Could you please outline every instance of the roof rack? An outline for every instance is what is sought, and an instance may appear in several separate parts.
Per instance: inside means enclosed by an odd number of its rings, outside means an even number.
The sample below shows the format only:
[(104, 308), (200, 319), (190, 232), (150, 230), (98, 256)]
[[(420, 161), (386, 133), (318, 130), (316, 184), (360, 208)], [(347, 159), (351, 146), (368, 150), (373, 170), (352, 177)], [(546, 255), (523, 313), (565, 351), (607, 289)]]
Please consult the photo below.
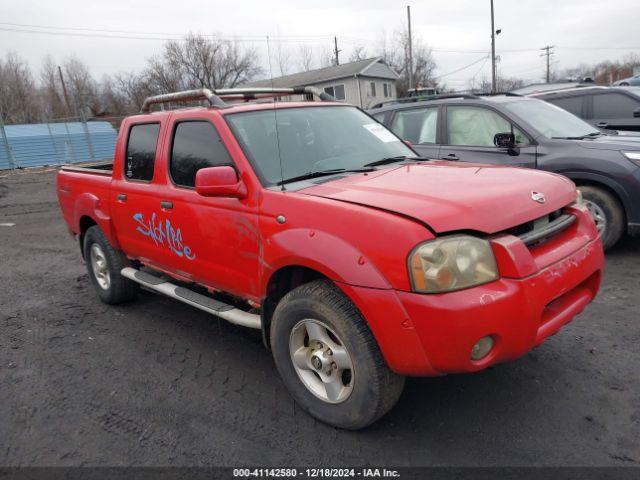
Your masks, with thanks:
[(334, 97), (316, 87), (306, 86), (305, 87), (285, 88), (243, 88), (221, 89), (211, 90), (206, 88), (176, 92), (148, 97), (144, 100), (140, 113), (146, 113), (150, 111), (151, 105), (175, 102), (183, 102), (190, 101), (207, 100), (212, 107), (217, 108), (223, 108), (231, 106), (222, 99), (237, 99), (252, 100), (260, 98), (277, 97), (292, 95), (304, 95), (308, 97), (317, 97), (322, 101), (337, 101)]
[(426, 101), (435, 100), (458, 98), (467, 99), (476, 99), (480, 98), (476, 95), (462, 93), (458, 94), (453, 93), (451, 94), (441, 94), (418, 96), (401, 97), (396, 99), (386, 101), (378, 103), (371, 107), (372, 109), (379, 108), (383, 107), (385, 105), (395, 103), (405, 103)]

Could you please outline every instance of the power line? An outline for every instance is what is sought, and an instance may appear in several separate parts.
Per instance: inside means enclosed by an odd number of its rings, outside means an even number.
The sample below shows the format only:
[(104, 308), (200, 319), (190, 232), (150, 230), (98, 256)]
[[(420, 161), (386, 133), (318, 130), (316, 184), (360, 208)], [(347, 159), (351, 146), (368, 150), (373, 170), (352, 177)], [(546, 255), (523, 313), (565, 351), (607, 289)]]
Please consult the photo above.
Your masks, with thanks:
[(452, 74), (457, 73), (470, 67), (479, 63), (480, 62), (489, 58), (489, 56), (488, 55), (480, 58), (471, 63), (466, 65), (462, 67), (444, 74), (437, 76), (433, 77), (436, 79), (439, 79)]

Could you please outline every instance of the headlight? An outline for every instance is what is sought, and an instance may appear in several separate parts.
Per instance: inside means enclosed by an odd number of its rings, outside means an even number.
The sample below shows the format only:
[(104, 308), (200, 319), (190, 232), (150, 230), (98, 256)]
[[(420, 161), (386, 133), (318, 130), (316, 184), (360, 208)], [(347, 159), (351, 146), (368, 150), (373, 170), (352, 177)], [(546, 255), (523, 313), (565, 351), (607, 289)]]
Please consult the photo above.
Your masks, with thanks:
[(458, 290), (490, 282), (500, 278), (493, 252), (488, 241), (471, 236), (459, 235), (432, 240), (418, 245), (411, 253), (409, 257), (409, 272), (413, 291), (423, 293), (440, 293)]
[(631, 152), (621, 152), (624, 156), (638, 165), (640, 165), (640, 151), (635, 151)]

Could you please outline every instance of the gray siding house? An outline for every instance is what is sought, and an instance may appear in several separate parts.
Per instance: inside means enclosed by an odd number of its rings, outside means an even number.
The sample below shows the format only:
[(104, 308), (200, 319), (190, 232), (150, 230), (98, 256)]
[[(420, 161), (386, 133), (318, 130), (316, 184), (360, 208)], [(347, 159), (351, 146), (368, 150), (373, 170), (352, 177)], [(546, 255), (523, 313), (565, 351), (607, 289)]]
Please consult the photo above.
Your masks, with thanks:
[(362, 60), (284, 76), (247, 83), (244, 87), (291, 87), (314, 86), (319, 88), (332, 95), (339, 100), (367, 109), (377, 103), (395, 99), (397, 95), (395, 83), (400, 76), (379, 57)]

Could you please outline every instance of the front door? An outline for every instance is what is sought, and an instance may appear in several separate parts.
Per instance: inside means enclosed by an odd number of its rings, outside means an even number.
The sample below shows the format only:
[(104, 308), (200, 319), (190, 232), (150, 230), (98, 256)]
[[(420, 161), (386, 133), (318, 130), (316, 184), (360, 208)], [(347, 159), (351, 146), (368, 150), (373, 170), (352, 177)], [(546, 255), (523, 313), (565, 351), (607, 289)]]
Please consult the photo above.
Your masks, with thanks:
[(209, 118), (195, 114), (187, 116), (183, 114), (174, 118), (170, 136), (165, 147), (166, 166), (162, 169), (166, 177), (166, 186), (161, 196), (169, 209), (164, 216), (171, 219), (171, 233), (174, 243), (166, 253), (170, 260), (174, 272), (213, 288), (240, 295), (258, 294), (259, 264), (259, 248), (258, 217), (251, 198), (244, 199), (200, 196), (195, 190), (195, 179), (197, 171), (201, 168), (216, 166), (232, 166), (237, 169), (216, 128)]
[[(516, 126), (494, 110), (480, 106), (446, 106), (445, 116), (444, 143), (440, 148), (439, 157), (446, 160), (536, 168), (536, 146), (532, 145), (528, 137)], [(500, 148), (494, 145), (494, 134), (511, 132), (515, 135), (517, 147), (513, 149)]]

